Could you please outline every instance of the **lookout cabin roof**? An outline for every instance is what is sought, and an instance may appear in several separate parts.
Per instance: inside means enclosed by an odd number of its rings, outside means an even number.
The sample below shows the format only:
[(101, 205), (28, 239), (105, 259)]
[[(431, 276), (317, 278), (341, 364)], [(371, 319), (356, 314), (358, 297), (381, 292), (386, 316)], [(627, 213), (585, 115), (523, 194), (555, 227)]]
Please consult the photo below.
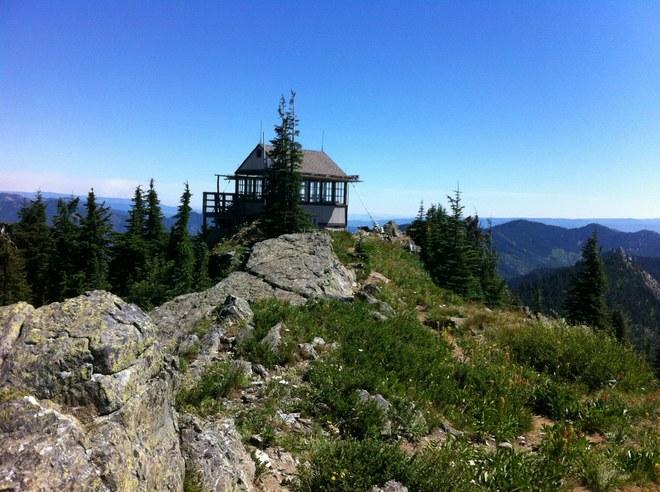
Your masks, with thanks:
[[(300, 171), (304, 177), (325, 177), (333, 180), (342, 181), (357, 181), (358, 177), (347, 175), (325, 152), (321, 151), (303, 149), (303, 159)], [(273, 147), (269, 145), (258, 144), (238, 168), (235, 172), (235, 175), (260, 175), (265, 173), (268, 167), (272, 164), (272, 160), (267, 156)]]

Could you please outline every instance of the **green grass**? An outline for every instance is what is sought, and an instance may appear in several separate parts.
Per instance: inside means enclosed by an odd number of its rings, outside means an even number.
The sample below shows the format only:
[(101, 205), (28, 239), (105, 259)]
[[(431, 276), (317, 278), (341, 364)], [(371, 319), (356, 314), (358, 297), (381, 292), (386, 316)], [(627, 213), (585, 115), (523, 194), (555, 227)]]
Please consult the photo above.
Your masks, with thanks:
[(176, 397), (177, 408), (203, 415), (217, 414), (221, 408), (221, 399), (246, 386), (248, 381), (243, 369), (234, 366), (229, 362), (220, 362), (214, 364), (205, 370), (199, 382), (191, 388), (181, 390)]
[[(278, 446), (295, 453), (302, 463), (295, 491), (363, 491), (396, 478), (413, 491), (460, 490), (568, 490), (579, 483), (593, 490), (608, 490), (622, 483), (643, 484), (660, 480), (658, 422), (659, 414), (657, 382), (644, 362), (632, 350), (601, 333), (557, 323), (546, 324), (527, 321), (516, 311), (488, 311), (478, 304), (466, 303), (434, 285), (417, 258), (396, 245), (368, 237), (358, 244), (346, 233), (333, 234), (334, 248), (344, 264), (360, 263), (359, 277), (364, 279), (372, 269), (391, 279), (375, 296), (393, 306), (398, 314), (385, 321), (375, 321), (367, 302), (317, 301), (294, 307), (271, 299), (253, 304), (255, 336), (238, 347), (239, 356), (270, 367), (285, 366), (286, 386), (273, 380), (261, 391), (257, 406), (236, 410), (233, 416), (244, 439), (258, 432), (269, 446)], [(180, 401), (203, 413), (223, 412), (221, 400), (242, 384), (225, 367), (205, 376), (200, 386), (180, 396)], [(484, 448), (485, 438), (512, 439), (529, 431), (534, 413), (553, 419), (536, 452)], [(443, 445), (422, 446), (407, 454), (402, 451), (400, 440), (414, 444), (446, 418), (466, 435)], [(449, 330), (467, 357), (459, 363), (442, 333), (424, 326), (417, 317), (420, 310), (441, 327), (448, 316), (468, 316), (466, 325)], [(297, 345), (319, 336), (328, 342), (319, 359), (305, 366), (295, 366)], [(258, 342), (278, 321), (286, 325), (280, 350), (274, 354)], [(383, 395), (392, 405), (387, 415), (357, 398), (357, 388)], [(277, 411), (298, 412), (311, 423), (303, 430), (291, 430), (277, 418)], [(601, 444), (591, 446), (585, 437), (600, 434)], [(392, 433), (382, 433), (387, 420)]]

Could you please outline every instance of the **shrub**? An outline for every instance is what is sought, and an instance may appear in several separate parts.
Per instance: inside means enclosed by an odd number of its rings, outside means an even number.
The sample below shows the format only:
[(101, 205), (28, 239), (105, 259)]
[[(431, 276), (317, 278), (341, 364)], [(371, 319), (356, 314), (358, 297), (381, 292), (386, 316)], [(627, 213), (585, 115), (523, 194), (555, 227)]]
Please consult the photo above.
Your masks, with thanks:
[(591, 390), (615, 384), (623, 389), (631, 390), (650, 389), (655, 386), (656, 381), (648, 365), (629, 347), (623, 345), (602, 331), (597, 333), (586, 327), (573, 327), (558, 321), (551, 323), (540, 322), (520, 327), (499, 329), (496, 334), (497, 342), (509, 349), (515, 361), (551, 375), (562, 381), (583, 383)]
[(326, 491), (341, 492), (367, 491), (372, 485), (381, 485), (392, 479), (401, 481), (404, 477), (407, 458), (397, 446), (372, 439), (359, 440), (347, 439), (339, 441), (324, 441), (314, 450), (310, 463), (299, 470), (299, 478), (293, 489), (299, 492), (322, 492)]

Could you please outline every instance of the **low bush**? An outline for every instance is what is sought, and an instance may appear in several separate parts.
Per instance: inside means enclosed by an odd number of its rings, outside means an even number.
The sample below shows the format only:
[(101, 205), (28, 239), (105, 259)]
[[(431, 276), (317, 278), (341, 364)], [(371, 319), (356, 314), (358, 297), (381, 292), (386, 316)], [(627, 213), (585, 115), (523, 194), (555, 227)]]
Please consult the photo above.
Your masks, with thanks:
[(596, 332), (586, 327), (573, 327), (559, 321), (551, 323), (538, 322), (524, 326), (501, 328), (495, 333), (498, 343), (509, 350), (514, 360), (566, 382), (577, 382), (585, 385), (590, 391), (612, 385), (628, 390), (638, 391), (643, 388), (650, 389), (657, 384), (654, 375), (646, 362), (628, 346), (623, 345), (602, 331)]

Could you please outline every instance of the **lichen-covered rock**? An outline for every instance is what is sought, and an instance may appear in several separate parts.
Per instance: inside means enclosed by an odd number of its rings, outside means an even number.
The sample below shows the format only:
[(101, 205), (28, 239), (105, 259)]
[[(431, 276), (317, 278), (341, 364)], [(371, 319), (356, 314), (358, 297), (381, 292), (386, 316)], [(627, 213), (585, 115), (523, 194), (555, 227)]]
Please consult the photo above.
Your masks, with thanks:
[(2, 433), (0, 451), (0, 490), (23, 491), (110, 491), (103, 481), (99, 469), (90, 461), (86, 451), (88, 444), (83, 425), (74, 417), (64, 414), (54, 405), (39, 401), (31, 395), (0, 403), (0, 429)]
[[(23, 314), (19, 337), (15, 339), (10, 356), (4, 356), (0, 374), (0, 384), (24, 389), (41, 399), (51, 399), (71, 405), (94, 405), (99, 413), (106, 414), (116, 410), (148, 381), (160, 371), (162, 360), (159, 347), (155, 341), (153, 323), (140, 309), (107, 292), (96, 291), (59, 303), (55, 303), (30, 311), (18, 305)], [(16, 312), (17, 306), (0, 307), (0, 316), (7, 318), (6, 312)], [(17, 316), (10, 316), (2, 331), (16, 322)]]
[(274, 298), (297, 305), (304, 303), (305, 299), (297, 294), (273, 287), (263, 280), (246, 272), (234, 272), (213, 287), (205, 291), (201, 292), (182, 295), (162, 305), (151, 312), (150, 316), (158, 328), (158, 336), (165, 350), (171, 351), (175, 349), (182, 340), (193, 331), (196, 325), (213, 316), (216, 309), (221, 308), (229, 295), (244, 299), (249, 303), (268, 298)]
[[(3, 339), (7, 348), (0, 367), (0, 385), (14, 392), (4, 402), (0, 418), (18, 422), (15, 426), (0, 424), (0, 442), (21, 442), (2, 463), (11, 462), (11, 473), (1, 477), (22, 476), (35, 485), (24, 485), (16, 490), (123, 490), (132, 491), (165, 490), (178, 491), (182, 489), (184, 465), (174, 416), (171, 371), (154, 336), (154, 324), (140, 309), (107, 292), (95, 291), (69, 300), (35, 309), (17, 305), (0, 308), (0, 332), (11, 334)], [(68, 471), (81, 474), (81, 482), (68, 486)], [(48, 445), (35, 452), (36, 442), (51, 442), (58, 455), (51, 455)], [(22, 392), (32, 395), (27, 401), (17, 397)], [(10, 335), (17, 330), (10, 324), (19, 325), (19, 336)], [(52, 400), (60, 405), (56, 408), (44, 400)], [(84, 427), (75, 416), (85, 420)]]
[(252, 459), (245, 449), (232, 420), (207, 421), (191, 415), (184, 414), (179, 417), (179, 423), (181, 431), (181, 444), (187, 465), (192, 472), (202, 490), (223, 492), (228, 491), (252, 491), (255, 471), (255, 465)]
[(331, 240), (327, 233), (311, 233), (290, 234), (258, 243), (254, 246), (246, 266), (247, 270), (275, 287), (301, 295), (307, 298), (318, 298), (323, 297), (349, 299), (353, 297), (354, 274), (340, 263), (333, 250)]

